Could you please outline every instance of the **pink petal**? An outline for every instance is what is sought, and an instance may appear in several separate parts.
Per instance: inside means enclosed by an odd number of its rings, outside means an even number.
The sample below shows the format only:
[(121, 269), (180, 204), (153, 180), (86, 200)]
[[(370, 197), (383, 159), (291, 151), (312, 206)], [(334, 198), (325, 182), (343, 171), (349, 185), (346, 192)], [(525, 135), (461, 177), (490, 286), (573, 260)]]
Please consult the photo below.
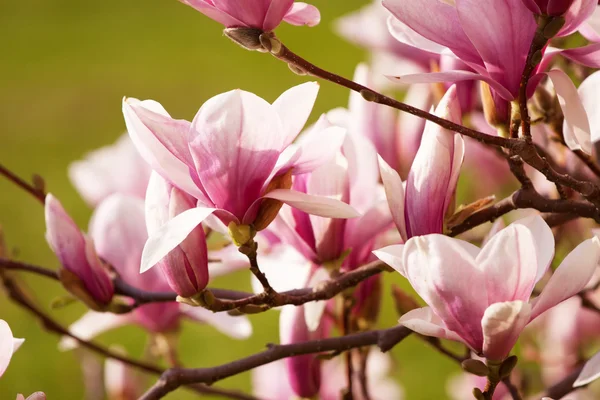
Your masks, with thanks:
[(557, 36), (561, 36), (562, 37), (567, 36), (574, 32), (587, 20), (592, 16), (598, 4), (596, 0), (574, 0), (573, 3), (565, 15), (565, 23)]
[(448, 47), (439, 44), (424, 37), (412, 29), (407, 25), (391, 15), (387, 20), (387, 24), (390, 34), (401, 43), (409, 46), (436, 54), (441, 54), (449, 51)]
[(434, 42), (449, 48), (460, 58), (467, 62), (481, 63), (480, 57), (466, 34), (461, 27), (457, 10), (454, 6), (447, 4), (443, 1), (435, 0), (405, 1), (406, 0), (384, 0), (383, 5), (398, 19), (407, 25), (419, 34), (428, 39)]
[(286, 371), (285, 360), (282, 359), (252, 369), (252, 382), (253, 394), (259, 398), (266, 400), (289, 399), (293, 398), (296, 396), (286, 376)]
[(220, 332), (227, 335), (232, 338), (237, 339), (248, 339), (252, 334), (252, 326), (247, 316), (231, 316), (226, 313), (216, 313), (201, 307), (193, 307), (182, 304), (181, 307), (181, 311), (188, 317), (199, 322), (207, 323), (212, 326)]
[[(130, 316), (126, 314), (101, 313), (93, 311), (88, 311), (86, 314), (69, 327), (69, 331), (74, 335), (83, 340), (90, 340), (102, 333), (127, 324), (131, 322)], [(72, 338), (64, 335), (59, 343), (59, 349), (62, 351), (66, 351), (71, 350), (79, 346), (79, 342)]]
[(574, 382), (573, 387), (575, 388), (586, 385), (594, 381), (600, 377), (600, 352), (597, 352), (594, 356), (587, 361), (582, 370), (576, 381)]
[(379, 259), (399, 272), (402, 276), (407, 277), (407, 274), (403, 264), (403, 253), (404, 245), (402, 244), (388, 246), (374, 251), (373, 250), (373, 254)]
[(505, 302), (492, 304), (486, 309), (481, 322), (484, 339), (483, 349), (483, 353), (487, 359), (497, 361), (503, 361), (510, 352), (517, 340), (520, 334), (530, 320), (531, 307), (528, 302), (518, 301)]
[(142, 101), (135, 99), (123, 99), (123, 112), (129, 135), (140, 154), (152, 168), (164, 177), (172, 182), (183, 190), (203, 201), (207, 202), (206, 197), (193, 181), (189, 173), (189, 166), (179, 159), (171, 152), (158, 140), (154, 134), (142, 121), (136, 113), (135, 105), (138, 110), (142, 107), (158, 114), (168, 117), (169, 115), (159, 103), (150, 100)]
[[(525, 6), (521, 0), (505, 0), (500, 2), (493, 0), (456, 0), (456, 7), (462, 28), (481, 56), (492, 79), (502, 84), (513, 95), (506, 101), (517, 97), (522, 73), (530, 46), (537, 27), (533, 14)], [(490, 10), (495, 10), (491, 14)]]
[[(271, 26), (276, 19), (275, 17), (276, 11), (281, 11), (284, 7), (286, 11), (291, 5), (293, 0), (276, 1), (270, 0), (261, 0), (249, 2), (245, 0), (212, 0), (216, 8), (222, 11), (226, 14), (238, 20), (243, 22), (243, 26), (248, 26), (259, 29), (269, 30), (276, 26)], [(267, 14), (272, 3), (280, 3), (275, 5), (278, 10), (273, 10), (273, 17), (269, 24), (268, 29), (266, 25), (266, 20)]]
[(236, 27), (245, 26), (245, 23), (226, 13), (218, 9), (214, 6), (210, 0), (180, 0), (181, 2), (190, 6), (212, 19), (228, 27)]
[[(479, 249), (467, 242), (437, 234), (422, 236), (416, 236), (408, 240), (404, 246), (403, 263), (407, 278), (415, 290), (444, 322), (447, 328), (455, 332), (474, 349), (480, 349), (482, 345), (481, 322), (487, 303), (486, 277), (484, 271), (477, 263), (474, 256)], [(479, 290), (472, 290), (475, 286)]]
[(346, 130), (337, 126), (333, 126), (322, 130), (311, 130), (310, 136), (308, 133), (303, 135), (303, 139), (298, 143), (299, 147), (299, 156), (292, 164), (294, 175), (311, 172), (333, 158), (335, 154), (339, 151), (346, 136)]
[(189, 144), (199, 178), (207, 194), (216, 206), (230, 212), (241, 220), (252, 203), (259, 198), (263, 187), (275, 166), (281, 150), (284, 138), (281, 134), (283, 127), (279, 115), (269, 103), (254, 94), (240, 90), (235, 90), (212, 97), (202, 106), (193, 121)]
[(590, 155), (592, 151), (591, 132), (587, 114), (575, 86), (567, 74), (560, 70), (555, 69), (546, 73), (552, 82), (565, 118), (563, 127), (564, 137), (566, 143), (571, 150), (581, 150)]
[(434, 313), (430, 307), (424, 307), (422, 308), (414, 309), (401, 316), (398, 323), (418, 333), (426, 336), (435, 337), (457, 341), (463, 341), (458, 335), (447, 328), (442, 320)]
[(172, 250), (178, 245), (199, 225), (210, 215), (218, 209), (211, 208), (203, 208), (200, 207), (188, 210), (176, 216), (150, 236), (144, 247), (142, 254), (141, 261), (140, 273), (145, 272), (154, 266)]
[(596, 237), (583, 242), (570, 252), (553, 274), (551, 278), (538, 297), (534, 300), (531, 318), (533, 320), (542, 313), (574, 295), (584, 288), (593, 275), (600, 260), (600, 240)]
[(361, 215), (353, 207), (341, 201), (321, 196), (314, 196), (292, 190), (280, 189), (275, 189), (262, 197), (276, 199), (308, 214), (331, 218), (354, 218)]
[(283, 144), (283, 149), (294, 141), (296, 137), (304, 127), (311, 113), (319, 91), (320, 85), (316, 82), (306, 82), (306, 83), (293, 87), (284, 92), (272, 105), (274, 109), (279, 115), (285, 129), (279, 134), (284, 137)]
[(0, 377), (4, 374), (6, 370), (15, 351), (21, 346), (25, 339), (18, 339), (14, 338), (11, 330), (8, 324), (4, 320), (0, 320)]
[(381, 177), (385, 190), (386, 196), (392, 217), (397, 228), (401, 236), (402, 241), (406, 241), (408, 238), (406, 230), (405, 213), (405, 197), (404, 188), (400, 177), (397, 172), (390, 167), (380, 156), (379, 159), (379, 166)]
[(294, 2), (291, 8), (285, 16), (284, 19), (286, 22), (296, 26), (305, 25), (311, 27), (315, 26), (320, 23), (321, 18), (319, 10), (315, 7), (311, 5), (307, 4), (303, 2)]
[(482, 249), (477, 258), (477, 263), (482, 267), (486, 277), (487, 295), (488, 293), (487, 304), (490, 304), (513, 300), (528, 301), (536, 282), (537, 268), (538, 264), (535, 253), (530, 250), (535, 247), (534, 237), (524, 225), (512, 224), (493, 237)]
[(521, 224), (530, 230), (535, 244), (536, 257), (538, 265), (537, 272), (535, 279), (535, 284), (543, 277), (550, 266), (554, 257), (555, 245), (554, 235), (551, 229), (541, 216), (538, 213), (529, 217), (526, 217), (513, 222), (513, 224)]
[(595, 42), (600, 42), (600, 7), (595, 7), (592, 14), (583, 24), (579, 26), (579, 31), (584, 37), (590, 41)]
[(600, 68), (600, 43), (594, 43), (580, 47), (563, 50), (558, 51), (561, 55), (577, 63), (588, 67), (595, 68)]
[[(406, 227), (408, 237), (433, 233), (442, 233), (444, 229), (444, 219), (455, 191), (458, 177), (464, 156), (464, 142), (459, 135), (428, 122), (425, 127), (419, 150), (411, 167), (407, 181), (405, 203)], [(435, 114), (457, 123), (461, 123), (461, 113), (460, 106), (456, 93), (456, 86), (452, 86), (447, 92), (437, 108)]]
[[(289, 13), (293, 7), (294, 1), (292, 0), (267, 0), (266, 3), (270, 3), (267, 11), (264, 18), (263, 26), (263, 30), (267, 31), (271, 31), (277, 27), (281, 22)], [(242, 0), (239, 1), (246, 4), (249, 2)], [(256, 6), (253, 4), (254, 8)]]
[(512, 100), (514, 97), (502, 84), (489, 77), (474, 72), (459, 70), (434, 73), (426, 73), (406, 75), (394, 77), (387, 76), (388, 78), (407, 84), (429, 83), (452, 82), (456, 82), (476, 80), (480, 80), (487, 83), (503, 98), (507, 100)]

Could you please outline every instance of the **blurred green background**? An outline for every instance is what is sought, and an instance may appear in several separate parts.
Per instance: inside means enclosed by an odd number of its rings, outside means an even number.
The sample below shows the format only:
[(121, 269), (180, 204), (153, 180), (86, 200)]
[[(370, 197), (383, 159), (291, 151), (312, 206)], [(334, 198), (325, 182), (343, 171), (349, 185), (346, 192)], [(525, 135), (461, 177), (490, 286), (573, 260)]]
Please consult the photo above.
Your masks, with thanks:
[[(67, 0), (2, 0), (0, 6), (0, 162), (27, 179), (36, 172), (45, 178), (48, 189), (57, 196), (82, 228), (86, 228), (91, 211), (77, 195), (66, 174), (69, 163), (96, 148), (113, 142), (125, 129), (121, 111), (122, 96), (157, 99), (176, 117), (191, 119), (204, 100), (235, 87), (251, 91), (271, 101), (286, 89), (305, 80), (291, 73), (284, 64), (267, 55), (244, 51), (222, 36), (221, 27), (196, 11), (173, 0), (115, 0), (93, 1)], [(9, 323), (16, 337), (26, 337), (26, 342), (14, 357), (7, 372), (0, 381), (0, 399), (13, 399), (18, 392), (28, 394), (37, 390), (44, 390), (50, 400), (81, 399), (85, 397), (79, 360), (74, 352), (62, 353), (57, 350), (58, 336), (45, 332), (37, 320), (0, 297), (0, 317)], [(367, 56), (363, 52), (342, 40), (332, 32), (332, 20), (365, 4), (366, 0), (313, 1), (322, 11), (322, 24), (315, 28), (281, 26), (277, 33), (288, 46), (318, 65), (351, 77), (356, 64)], [(43, 208), (29, 196), (4, 180), (0, 180), (0, 222), (14, 256), (22, 260), (56, 269), (57, 261), (44, 240)], [(212, 366), (263, 350), (266, 343), (277, 341), (277, 311), (252, 317), (255, 335), (248, 341), (230, 340), (209, 327), (185, 324), (180, 346), (182, 360), (189, 366)], [(392, 351), (396, 362), (395, 375), (402, 383), (409, 399), (445, 399), (445, 377), (458, 371), (457, 367), (421, 342), (411, 338)], [(139, 357), (143, 350), (146, 335), (138, 328), (123, 328), (98, 337), (100, 344), (122, 343), (131, 355)], [(313, 117), (334, 107), (347, 105), (348, 91), (323, 82)], [(56, 283), (29, 276), (23, 278), (44, 307), (64, 292)], [(386, 277), (384, 311), (380, 319), (381, 327), (393, 326), (397, 319), (389, 297), (390, 281), (400, 282), (399, 275)], [(215, 286), (249, 290), (249, 276), (244, 272), (211, 284)], [(77, 304), (51, 313), (64, 324), (70, 324), (86, 310)], [(249, 373), (221, 381), (218, 386), (250, 390)], [(182, 389), (166, 397), (173, 400), (197, 398)]]

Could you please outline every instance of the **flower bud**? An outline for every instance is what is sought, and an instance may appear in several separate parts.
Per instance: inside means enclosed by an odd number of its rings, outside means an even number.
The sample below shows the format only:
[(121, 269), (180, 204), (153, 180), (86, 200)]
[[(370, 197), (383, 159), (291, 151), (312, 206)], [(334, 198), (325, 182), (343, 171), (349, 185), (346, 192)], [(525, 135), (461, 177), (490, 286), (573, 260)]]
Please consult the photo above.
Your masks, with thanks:
[[(205, 234), (202, 225), (198, 225), (182, 242), (157, 263), (164, 275), (170, 287), (179, 295), (183, 297), (191, 297), (205, 288), (209, 281), (207, 247)], [(146, 197), (146, 222), (149, 234), (151, 235), (171, 219), (185, 211), (195, 208), (195, 199), (169, 183), (157, 174), (153, 173), (150, 180)]]
[(574, 2), (574, 0), (523, 0), (524, 5), (531, 11), (535, 14), (539, 15), (560, 16), (566, 13)]
[(98, 311), (105, 309), (112, 299), (114, 292), (113, 284), (108, 270), (97, 255), (92, 242), (76, 225), (66, 212), (58, 200), (50, 194), (45, 199), (46, 238), (52, 250), (58, 257), (63, 267), (59, 272), (59, 277), (65, 288), (91, 308)]

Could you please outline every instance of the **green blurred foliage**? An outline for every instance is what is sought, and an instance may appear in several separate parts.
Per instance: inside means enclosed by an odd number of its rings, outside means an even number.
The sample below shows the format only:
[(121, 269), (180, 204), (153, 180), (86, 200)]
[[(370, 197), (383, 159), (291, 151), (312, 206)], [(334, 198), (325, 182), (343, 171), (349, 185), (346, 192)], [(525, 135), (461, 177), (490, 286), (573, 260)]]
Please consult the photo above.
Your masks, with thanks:
[[(26, 178), (37, 172), (45, 178), (48, 189), (59, 198), (81, 227), (86, 227), (91, 211), (71, 186), (66, 173), (69, 163), (96, 148), (113, 142), (125, 129), (121, 111), (121, 97), (152, 98), (162, 103), (174, 117), (190, 119), (205, 100), (221, 92), (237, 88), (254, 92), (272, 101), (284, 90), (305, 80), (291, 73), (284, 64), (267, 55), (245, 51), (222, 36), (220, 26), (194, 10), (173, 0), (115, 0), (93, 1), (65, 0), (0, 1), (0, 162)], [(0, 399), (13, 399), (18, 392), (46, 391), (49, 400), (82, 399), (84, 391), (77, 353), (59, 353), (56, 335), (46, 332), (35, 319), (0, 297), (0, 318), (7, 320), (16, 336), (27, 338), (0, 382)], [(336, 36), (332, 30), (332, 20), (365, 4), (365, 0), (324, 1), (312, 0), (322, 11), (323, 20), (320, 26), (313, 28), (281, 26), (277, 34), (289, 47), (318, 65), (346, 76), (352, 76), (355, 65), (365, 57), (364, 53)], [(0, 180), (0, 222), (14, 256), (22, 260), (56, 269), (57, 261), (44, 240), (43, 206), (5, 180)], [(206, 326), (185, 324), (180, 343), (181, 358), (186, 365), (206, 367), (226, 362), (264, 349), (267, 342), (277, 342), (277, 311), (252, 317), (255, 335), (248, 341), (233, 341)], [(458, 367), (415, 338), (409, 338), (392, 352), (396, 361), (395, 374), (404, 386), (409, 399), (445, 399), (445, 379), (450, 372), (458, 373)], [(135, 358), (142, 355), (146, 336), (139, 328), (123, 328), (101, 336), (97, 342), (104, 344), (121, 343)], [(324, 111), (347, 104), (348, 91), (328, 83), (323, 84), (312, 119)], [(22, 277), (41, 304), (46, 307), (65, 292), (56, 283), (29, 276)], [(388, 274), (384, 291), (384, 310), (379, 321), (382, 327), (392, 327), (397, 320), (389, 294), (389, 282), (402, 283), (398, 274)], [(249, 274), (239, 273), (232, 277), (217, 280), (212, 286), (249, 290)], [(64, 324), (70, 324), (86, 310), (80, 305), (72, 305), (64, 309), (52, 311), (52, 315)], [(219, 382), (220, 386), (250, 391), (249, 373)], [(174, 400), (196, 398), (183, 389), (167, 397)]]

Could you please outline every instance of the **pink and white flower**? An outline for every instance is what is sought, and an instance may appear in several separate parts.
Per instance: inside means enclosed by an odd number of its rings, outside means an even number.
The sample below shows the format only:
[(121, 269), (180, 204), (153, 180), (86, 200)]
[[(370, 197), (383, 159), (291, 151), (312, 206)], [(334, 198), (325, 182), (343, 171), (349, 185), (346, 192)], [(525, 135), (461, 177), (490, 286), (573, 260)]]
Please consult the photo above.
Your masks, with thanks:
[(374, 252), (378, 257), (405, 276), (429, 306), (411, 311), (401, 317), (400, 324), (425, 335), (449, 339), (463, 342), (479, 355), (494, 361), (502, 361), (507, 357), (525, 326), (547, 310), (567, 299), (583, 289), (592, 276), (600, 259), (600, 240), (595, 238), (584, 241), (564, 259), (539, 296), (530, 301), (534, 287), (548, 269), (554, 255), (554, 238), (550, 228), (541, 217), (536, 215), (513, 223), (493, 236), (481, 249), (465, 241), (437, 234), (413, 237), (403, 245), (390, 246)]
[(283, 21), (295, 25), (301, 25), (316, 26), (320, 21), (320, 14), (317, 8), (306, 3), (292, 0), (179, 0), (190, 6), (216, 21), (229, 28), (234, 27), (246, 27), (259, 29), (263, 31), (272, 31)]

